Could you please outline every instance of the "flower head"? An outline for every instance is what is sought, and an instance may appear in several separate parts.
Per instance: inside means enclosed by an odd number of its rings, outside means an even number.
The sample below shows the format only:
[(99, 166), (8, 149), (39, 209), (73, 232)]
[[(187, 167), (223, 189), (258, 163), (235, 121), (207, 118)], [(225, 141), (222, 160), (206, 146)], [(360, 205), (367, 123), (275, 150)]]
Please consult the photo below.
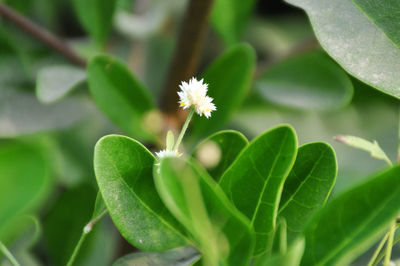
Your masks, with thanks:
[(208, 84), (203, 83), (203, 79), (199, 80), (195, 78), (191, 78), (188, 83), (184, 81), (179, 86), (181, 90), (178, 94), (180, 98), (179, 102), (180, 106), (184, 109), (191, 107), (193, 107), (200, 116), (204, 115), (207, 119), (211, 116), (211, 112), (216, 110), (216, 106), (212, 102), (214, 98), (207, 96)]
[(158, 158), (159, 159), (166, 157), (179, 157), (183, 154), (181, 154), (177, 151), (170, 150), (166, 149), (162, 150), (158, 152), (156, 152), (156, 155)]

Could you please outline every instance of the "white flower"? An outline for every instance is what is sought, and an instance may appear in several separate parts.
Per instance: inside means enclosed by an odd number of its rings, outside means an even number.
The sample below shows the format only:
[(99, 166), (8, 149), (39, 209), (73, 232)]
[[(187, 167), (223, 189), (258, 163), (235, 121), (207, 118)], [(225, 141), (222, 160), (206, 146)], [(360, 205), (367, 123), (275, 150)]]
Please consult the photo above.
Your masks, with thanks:
[(203, 115), (207, 118), (211, 117), (211, 112), (216, 110), (216, 106), (212, 102), (214, 98), (207, 96), (208, 84), (204, 83), (202, 78), (199, 82), (196, 78), (191, 78), (188, 83), (184, 81), (179, 86), (181, 90), (178, 94), (180, 98), (179, 105), (184, 109), (191, 107), (194, 107), (195, 111), (201, 116)]
[(177, 151), (167, 150), (169, 149), (165, 149), (163, 150), (162, 150), (158, 152), (156, 152), (156, 156), (160, 159), (166, 157), (179, 157), (183, 154), (181, 154)]

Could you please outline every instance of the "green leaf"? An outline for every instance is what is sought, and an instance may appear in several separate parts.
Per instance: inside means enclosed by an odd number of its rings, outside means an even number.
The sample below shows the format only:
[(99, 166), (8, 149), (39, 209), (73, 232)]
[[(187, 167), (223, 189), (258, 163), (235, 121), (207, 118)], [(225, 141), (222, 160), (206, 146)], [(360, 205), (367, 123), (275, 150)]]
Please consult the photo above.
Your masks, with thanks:
[(306, 248), (302, 261), (302, 265), (349, 265), (352, 261), (369, 248), (378, 240), (389, 227), (400, 211), (400, 166), (396, 166), (380, 173), (336, 197), (316, 213), (306, 227), (304, 233), (306, 240)]
[(42, 69), (38, 72), (36, 88), (36, 94), (38, 99), (43, 103), (51, 103), (57, 101), (79, 85), (86, 80), (86, 72), (80, 68), (68, 65), (55, 65), (57, 66), (46, 67)]
[(400, 2), (397, 0), (387, 0), (383, 3), (379, 3), (379, 1), (367, 0), (352, 0), (368, 17), (375, 24), (381, 29), (392, 42), (400, 48), (400, 37), (398, 33), (398, 29), (400, 28), (400, 16), (399, 18)]
[(353, 93), (353, 86), (350, 79), (342, 69), (324, 54), (318, 51), (313, 51), (291, 58), (271, 67), (256, 80), (255, 86), (263, 98), (267, 100), (290, 108), (324, 110), (335, 109), (343, 106), (351, 100)]
[(254, 265), (255, 266), (296, 266), (300, 265), (301, 260), (304, 250), (305, 246), (305, 242), (303, 237), (299, 238), (297, 238), (289, 248), (287, 252), (283, 254), (274, 254), (271, 256), (270, 254), (266, 254), (259, 258)]
[(283, 125), (270, 130), (255, 139), (242, 151), (238, 157), (223, 175), (219, 184), (237, 208), (249, 218), (256, 234), (256, 247), (254, 253), (259, 254), (266, 251), (270, 248), (273, 233), (275, 229), (277, 213), (282, 190), (286, 178), (296, 158), (297, 146), (297, 138), (293, 129), (289, 126)]
[(375, 140), (371, 142), (359, 137), (347, 135), (337, 135), (339, 136), (335, 136), (335, 140), (336, 140), (345, 144), (349, 146), (369, 152), (373, 158), (384, 160), (388, 165), (392, 165), (392, 163), (386, 154)]
[(94, 100), (98, 106), (109, 118), (112, 121), (127, 133), (137, 138), (149, 140), (153, 138), (151, 134), (145, 130), (144, 116), (154, 108), (154, 104), (147, 90), (130, 72), (124, 64), (111, 57), (105, 56), (95, 56), (90, 60), (87, 71), (88, 76), (89, 88)]
[(211, 20), (212, 24), (217, 31), (221, 36), (226, 45), (231, 45), (238, 41), (245, 27), (250, 16), (254, 6), (256, 2), (255, 0), (248, 0), (244, 1), (240, 0), (216, 0), (214, 4), (211, 16)]
[(0, 91), (0, 137), (12, 137), (30, 134), (39, 132), (66, 128), (80, 121), (84, 118), (88, 116), (90, 110), (86, 99), (75, 97), (70, 97), (54, 104), (48, 105), (44, 105), (39, 102), (34, 94), (29, 92), (8, 88), (2, 88)]
[(135, 252), (124, 256), (118, 259), (112, 266), (130, 266), (134, 265), (147, 266), (155, 266), (153, 265), (162, 266), (190, 266), (199, 256), (196, 250), (190, 247), (181, 247), (161, 252)]
[(231, 204), (222, 191), (212, 178), (192, 159), (187, 162), (179, 158), (167, 158), (161, 159), (160, 166), (154, 167), (154, 175), (156, 187), (162, 199), (171, 212), (185, 227), (194, 241), (197, 249), (202, 253), (202, 259), (205, 265), (247, 265), (253, 250), (254, 244), (254, 234), (250, 227), (249, 221)]
[(44, 152), (40, 146), (16, 141), (0, 143), (0, 236), (0, 241), (6, 242), (17, 232), (13, 229), (18, 226), (16, 221), (20, 220), (21, 216), (38, 208), (47, 196), (52, 183), (50, 177), (50, 169)]
[(99, 140), (95, 147), (94, 162), (94, 167), (97, 181), (106, 206), (113, 221), (124, 238), (130, 243), (136, 247), (144, 250), (155, 251), (161, 251), (184, 245), (186, 241), (180, 231), (180, 227), (176, 220), (170, 214), (161, 201), (154, 186), (154, 182), (152, 176), (152, 170), (155, 158), (143, 145), (136, 141), (127, 137), (115, 135), (108, 135)]
[(87, 0), (83, 1), (79, 0), (73, 0), (72, 2), (75, 9), (78, 17), (80, 21), (85, 29), (95, 40), (99, 45), (103, 44), (106, 40), (108, 34), (112, 26), (114, 11), (115, 11), (117, 0)]
[(219, 181), (220, 178), (225, 171), (233, 162), (242, 150), (248, 145), (248, 141), (245, 136), (241, 133), (237, 131), (231, 130), (224, 130), (216, 133), (207, 138), (197, 145), (192, 154), (207, 170), (214, 180)]
[(208, 89), (208, 95), (214, 99), (217, 110), (213, 112), (210, 118), (208, 119), (196, 115), (193, 119), (193, 135), (199, 137), (213, 133), (227, 123), (234, 112), (235, 112), (242, 102), (250, 86), (255, 65), (255, 53), (251, 46), (244, 44), (238, 44), (229, 49), (206, 69), (204, 76), (204, 81), (209, 84)]
[(320, 43), (330, 56), (335, 60), (348, 72), (364, 82), (390, 95), (400, 98), (400, 77), (397, 72), (400, 67), (400, 51), (381, 29), (376, 26), (352, 1), (346, 0), (339, 0), (335, 1), (327, 0), (285, 0), (287, 2), (304, 9), (307, 13), (309, 17), (315, 33)]
[(302, 231), (314, 212), (320, 208), (327, 200), (336, 180), (337, 170), (337, 166), (335, 154), (330, 145), (321, 142), (317, 142), (304, 145), (299, 148), (295, 163), (285, 182), (284, 188), (282, 194), (278, 215), (286, 220), (288, 231), (288, 238), (289, 242), (295, 238), (298, 233)]

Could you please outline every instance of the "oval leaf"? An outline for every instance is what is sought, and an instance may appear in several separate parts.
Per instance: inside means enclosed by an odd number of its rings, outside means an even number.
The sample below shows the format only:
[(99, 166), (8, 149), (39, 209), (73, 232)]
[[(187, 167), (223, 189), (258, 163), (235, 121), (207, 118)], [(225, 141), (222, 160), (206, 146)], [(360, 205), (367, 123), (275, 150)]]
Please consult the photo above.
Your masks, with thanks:
[(155, 166), (154, 171), (155, 181), (156, 187), (163, 201), (176, 218), (184, 225), (192, 237), (197, 247), (201, 252), (204, 265), (248, 265), (254, 246), (254, 236), (248, 220), (231, 204), (222, 191), (212, 178), (193, 160), (187, 162), (182, 159), (176, 158), (163, 158), (160, 162), (160, 166)]
[(335, 154), (330, 145), (320, 142), (303, 145), (299, 148), (295, 163), (285, 182), (284, 188), (282, 194), (278, 215), (286, 220), (287, 225), (288, 241), (293, 240), (297, 233), (302, 231), (314, 212), (320, 208), (326, 201), (336, 181), (337, 167)]
[(306, 227), (304, 233), (306, 240), (306, 248), (302, 261), (302, 265), (348, 265), (361, 254), (370, 248), (389, 227), (400, 211), (400, 165), (380, 173), (379, 173), (372, 178), (361, 184), (347, 191), (336, 197), (325, 205), (321, 210), (316, 213)]
[(209, 84), (208, 91), (209, 96), (213, 97), (217, 109), (209, 119), (197, 116), (193, 117), (193, 136), (200, 137), (212, 133), (228, 122), (230, 117), (242, 102), (250, 85), (254, 70), (255, 64), (255, 52), (249, 45), (241, 44), (229, 49), (212, 64), (206, 71), (204, 75), (204, 81)]
[(334, 59), (348, 72), (364, 82), (390, 95), (400, 98), (400, 75), (397, 74), (400, 67), (400, 51), (381, 29), (378, 28), (352, 1), (346, 0), (287, 0), (285, 1), (302, 8), (306, 11), (310, 19), (315, 33), (322, 46), (328, 53)]
[(248, 141), (246, 137), (241, 133), (237, 131), (231, 130), (224, 130), (216, 133), (199, 143), (192, 153), (197, 159), (207, 170), (214, 180), (218, 181), (227, 168), (230, 166), (242, 150), (248, 145)]
[(341, 107), (346, 104), (351, 100), (353, 93), (353, 86), (347, 74), (336, 64), (323, 53), (313, 51), (284, 61), (270, 68), (263, 74), (258, 79), (255, 84), (256, 89), (260, 92), (264, 99), (291, 108), (306, 109), (327, 110)]
[(179, 230), (179, 225), (175, 219), (169, 213), (161, 201), (155, 189), (152, 174), (152, 169), (154, 161), (154, 157), (144, 146), (132, 139), (123, 136), (113, 135), (109, 135), (99, 140), (95, 147), (94, 162), (94, 166), (97, 182), (106, 206), (113, 221), (121, 233), (129, 243), (143, 250), (156, 251), (165, 250), (184, 245), (186, 242)]
[(259, 254), (270, 249), (270, 244), (276, 224), (276, 218), (282, 190), (285, 180), (296, 158), (297, 146), (297, 138), (293, 129), (288, 126), (279, 126), (266, 132), (251, 142), (241, 153), (231, 166), (223, 175), (219, 184), (237, 208), (249, 218), (256, 234), (256, 247), (254, 253)]
[(90, 108), (85, 98), (70, 97), (54, 104), (48, 105), (44, 105), (39, 102), (34, 94), (29, 92), (8, 88), (2, 88), (0, 91), (0, 137), (13, 137), (51, 130), (64, 129), (73, 125), (89, 115)]
[(94, 100), (98, 106), (109, 118), (112, 121), (127, 133), (137, 138), (148, 140), (152, 138), (151, 134), (144, 129), (143, 116), (154, 108), (154, 104), (148, 92), (145, 88), (130, 72), (123, 63), (116, 60), (110, 57), (104, 56), (96, 56), (90, 60), (87, 70), (89, 86), (89, 88)]
[(83, 1), (79, 0), (73, 0), (72, 2), (75, 9), (78, 17), (83, 26), (88, 33), (100, 44), (104, 43), (110, 30), (112, 26), (113, 17), (116, 6), (117, 0), (87, 0)]
[(19, 230), (17, 220), (21, 218), (20, 215), (26, 214), (39, 206), (48, 194), (51, 183), (49, 167), (46, 157), (42, 149), (38, 146), (20, 142), (10, 142), (0, 144), (0, 241), (8, 241)]
[(368, 0), (352, 0), (368, 17), (374, 23), (383, 31), (392, 42), (400, 48), (400, 36), (398, 30), (400, 27), (400, 18), (399, 14), (400, 6), (400, 2), (397, 0), (387, 0), (383, 4), (378, 1)]
[(84, 81), (86, 80), (86, 72), (80, 68), (72, 66), (66, 65), (59, 65), (55, 66), (47, 67), (42, 69), (38, 72), (36, 88), (36, 93), (37, 97), (41, 102), (46, 103), (50, 103), (58, 100), (64, 96), (69, 92), (75, 88)]

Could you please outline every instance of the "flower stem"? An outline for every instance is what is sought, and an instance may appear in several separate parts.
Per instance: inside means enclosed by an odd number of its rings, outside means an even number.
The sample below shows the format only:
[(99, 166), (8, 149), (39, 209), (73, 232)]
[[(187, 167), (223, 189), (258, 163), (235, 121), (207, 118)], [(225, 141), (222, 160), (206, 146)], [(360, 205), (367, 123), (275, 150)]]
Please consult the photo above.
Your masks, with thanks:
[(12, 254), (2, 242), (0, 240), (0, 250), (7, 258), (11, 263), (14, 266), (20, 266), (20, 265)]
[(194, 108), (191, 108), (184, 124), (179, 135), (176, 143), (174, 147), (174, 151), (178, 151), (179, 146), (187, 129), (190, 122), (192, 118), (195, 111)]

